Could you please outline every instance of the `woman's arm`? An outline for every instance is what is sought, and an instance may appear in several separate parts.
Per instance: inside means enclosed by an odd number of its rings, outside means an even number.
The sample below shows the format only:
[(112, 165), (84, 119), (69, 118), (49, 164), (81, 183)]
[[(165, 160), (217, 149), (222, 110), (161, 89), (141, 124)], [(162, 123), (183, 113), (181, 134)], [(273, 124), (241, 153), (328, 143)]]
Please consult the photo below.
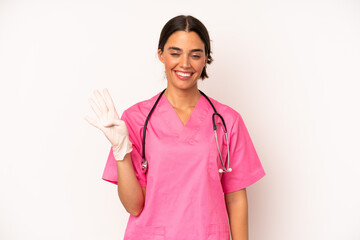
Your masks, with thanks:
[(117, 161), (118, 188), (118, 195), (121, 201), (127, 212), (134, 216), (138, 216), (142, 211), (144, 206), (145, 198), (145, 187), (141, 187), (140, 183), (136, 177), (131, 160), (130, 152), (124, 156), (124, 160), (121, 161)]
[(225, 193), (225, 198), (227, 210), (229, 218), (230, 227), (232, 240), (248, 240), (248, 205), (247, 201), (246, 188), (237, 191), (229, 193)]

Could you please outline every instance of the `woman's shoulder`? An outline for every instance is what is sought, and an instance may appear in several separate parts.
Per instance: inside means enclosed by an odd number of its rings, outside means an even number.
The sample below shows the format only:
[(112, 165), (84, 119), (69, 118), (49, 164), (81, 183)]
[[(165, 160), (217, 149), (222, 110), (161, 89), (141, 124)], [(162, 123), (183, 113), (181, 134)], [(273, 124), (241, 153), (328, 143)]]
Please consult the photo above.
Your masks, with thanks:
[(211, 101), (219, 114), (225, 119), (231, 122), (235, 122), (238, 118), (241, 118), (241, 116), (239, 112), (229, 105), (223, 103), (211, 97), (208, 97)]
[(228, 131), (232, 132), (234, 128), (235, 129), (236, 129), (240, 126), (246, 127), (245, 126), (245, 122), (242, 116), (239, 111), (235, 110), (232, 106), (225, 104), (213, 98), (209, 97), (217, 111), (223, 118), (227, 127)]
[(157, 97), (159, 96), (160, 92), (150, 98), (140, 101), (132, 105), (126, 109), (124, 110), (123, 115), (132, 120), (136, 120), (140, 122), (144, 122), (152, 107), (156, 101)]

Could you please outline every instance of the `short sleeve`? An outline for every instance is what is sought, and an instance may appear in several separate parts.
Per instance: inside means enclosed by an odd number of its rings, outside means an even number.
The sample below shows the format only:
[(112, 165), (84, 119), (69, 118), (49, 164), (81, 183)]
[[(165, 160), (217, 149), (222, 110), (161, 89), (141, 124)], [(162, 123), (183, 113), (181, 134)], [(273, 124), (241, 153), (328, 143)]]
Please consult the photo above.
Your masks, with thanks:
[(265, 174), (265, 172), (260, 161), (246, 127), (242, 118), (238, 112), (236, 112), (236, 117), (233, 125), (230, 131), (229, 140), (229, 152), (230, 158), (229, 167), (232, 168), (232, 172), (227, 172), (223, 174), (221, 181), (224, 193), (228, 193), (236, 191), (247, 187), (261, 179)]
[[(122, 115), (120, 119), (125, 121), (127, 127), (129, 132), (129, 138), (132, 143), (132, 149), (133, 149), (130, 153), (131, 159), (133, 166), (135, 174), (139, 182), (142, 187), (146, 187), (146, 178), (145, 174), (142, 169), (141, 143), (141, 126), (136, 126), (135, 121), (131, 121), (130, 116), (129, 117), (126, 109)], [(117, 172), (117, 162), (114, 157), (113, 152), (111, 146), (103, 174), (102, 179), (111, 183), (116, 184), (118, 183)]]

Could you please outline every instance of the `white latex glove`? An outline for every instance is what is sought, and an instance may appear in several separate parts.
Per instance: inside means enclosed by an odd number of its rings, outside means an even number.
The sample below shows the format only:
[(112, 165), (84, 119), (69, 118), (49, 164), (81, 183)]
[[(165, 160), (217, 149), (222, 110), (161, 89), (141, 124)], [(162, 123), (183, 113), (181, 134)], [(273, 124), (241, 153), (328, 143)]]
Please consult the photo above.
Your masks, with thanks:
[(105, 88), (103, 91), (105, 97), (104, 99), (98, 90), (94, 90), (94, 94), (97, 100), (97, 103), (91, 98), (88, 99), (89, 102), (98, 119), (99, 120), (95, 120), (89, 116), (85, 116), (84, 119), (92, 125), (101, 130), (110, 142), (112, 146), (114, 156), (117, 161), (123, 160), (126, 154), (132, 152), (132, 144), (129, 139), (129, 135), (127, 127), (124, 121), (120, 119), (117, 113), (112, 99), (108, 90)]

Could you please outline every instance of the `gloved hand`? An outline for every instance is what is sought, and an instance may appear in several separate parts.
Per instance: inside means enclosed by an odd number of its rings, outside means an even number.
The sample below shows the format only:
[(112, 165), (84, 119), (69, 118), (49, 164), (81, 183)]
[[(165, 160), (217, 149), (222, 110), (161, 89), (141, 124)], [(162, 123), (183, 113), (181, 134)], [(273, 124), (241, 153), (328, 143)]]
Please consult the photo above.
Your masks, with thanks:
[(123, 160), (126, 154), (132, 152), (132, 144), (129, 138), (129, 135), (127, 127), (124, 121), (120, 119), (117, 113), (112, 99), (108, 90), (105, 88), (103, 91), (105, 98), (105, 100), (102, 96), (98, 90), (94, 90), (94, 94), (97, 100), (98, 104), (91, 98), (88, 100), (93, 110), (97, 116), (98, 120), (95, 120), (89, 116), (85, 116), (84, 119), (92, 125), (101, 130), (110, 142), (112, 146), (114, 156), (117, 161)]

